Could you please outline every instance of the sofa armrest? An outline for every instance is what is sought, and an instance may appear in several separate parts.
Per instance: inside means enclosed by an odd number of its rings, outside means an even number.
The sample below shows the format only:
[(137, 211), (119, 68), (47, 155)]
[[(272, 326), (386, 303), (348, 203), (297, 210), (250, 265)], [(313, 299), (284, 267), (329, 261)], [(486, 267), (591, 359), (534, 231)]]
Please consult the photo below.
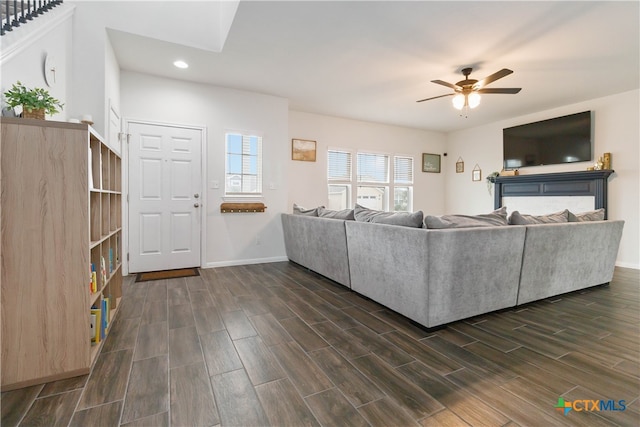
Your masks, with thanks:
[(524, 248), (524, 253), (518, 304), (529, 302), (609, 282), (612, 278), (624, 224), (622, 220), (604, 221), (574, 222), (569, 223), (528, 225)]
[(331, 219), (283, 213), (281, 216), (287, 257), (292, 261), (297, 263), (341, 284), (350, 287), (349, 265), (344, 220)]

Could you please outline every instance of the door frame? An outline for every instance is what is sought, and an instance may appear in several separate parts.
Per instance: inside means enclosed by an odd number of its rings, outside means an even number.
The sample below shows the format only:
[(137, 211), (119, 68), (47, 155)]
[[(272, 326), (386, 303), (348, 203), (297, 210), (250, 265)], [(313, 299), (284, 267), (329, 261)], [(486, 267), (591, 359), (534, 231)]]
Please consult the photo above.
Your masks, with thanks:
[(196, 130), (201, 132), (201, 142), (200, 146), (201, 158), (201, 198), (200, 221), (201, 225), (200, 238), (200, 268), (206, 265), (206, 258), (207, 224), (206, 224), (208, 201), (207, 184), (207, 128), (203, 125), (186, 124), (140, 119), (124, 118), (124, 134), (127, 140), (122, 142), (121, 160), (123, 166), (122, 187), (127, 193), (123, 194), (125, 206), (122, 219), (123, 229), (123, 275), (129, 275), (129, 219), (130, 215), (129, 210), (129, 150), (130, 134), (128, 133), (129, 125), (133, 123), (147, 125), (161, 126), (182, 128)]

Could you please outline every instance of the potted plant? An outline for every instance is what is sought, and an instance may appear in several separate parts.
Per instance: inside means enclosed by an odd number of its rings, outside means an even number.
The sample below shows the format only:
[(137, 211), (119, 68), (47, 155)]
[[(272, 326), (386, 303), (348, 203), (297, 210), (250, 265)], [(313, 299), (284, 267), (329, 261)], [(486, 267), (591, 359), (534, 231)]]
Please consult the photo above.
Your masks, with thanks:
[(494, 172), (493, 172), (486, 177), (487, 186), (489, 194), (491, 195), (491, 193), (492, 187), (495, 182), (496, 178), (500, 175), (500, 173), (496, 171)]
[(47, 90), (40, 88), (35, 88), (31, 89), (26, 87), (18, 80), (12, 87), (12, 88), (4, 93), (5, 98), (8, 106), (12, 108), (21, 105), (23, 109), (22, 118), (32, 118), (45, 119), (45, 113), (51, 115), (55, 114), (61, 111), (64, 105), (58, 100), (50, 95)]

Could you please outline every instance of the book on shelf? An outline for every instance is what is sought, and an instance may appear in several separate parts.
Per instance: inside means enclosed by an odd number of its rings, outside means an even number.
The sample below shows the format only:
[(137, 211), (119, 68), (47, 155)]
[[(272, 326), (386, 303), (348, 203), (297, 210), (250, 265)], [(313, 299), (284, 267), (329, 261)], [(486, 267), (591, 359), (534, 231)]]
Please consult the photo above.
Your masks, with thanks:
[(95, 264), (91, 263), (91, 270), (90, 285), (90, 289), (91, 293), (93, 293), (97, 292), (98, 287), (97, 282), (97, 273), (95, 268)]
[(101, 270), (102, 282), (103, 286), (106, 284), (107, 278), (106, 264), (105, 260), (103, 256), (101, 256)]
[(90, 337), (92, 342), (94, 341), (96, 332), (96, 315), (94, 314), (90, 314)]
[(101, 317), (100, 331), (101, 339), (104, 339), (105, 337), (108, 326), (108, 303), (106, 298), (101, 301), (102, 314)]
[(109, 248), (109, 273), (112, 273), (113, 271), (114, 266), (113, 261), (114, 261), (113, 256), (113, 248)]
[(91, 308), (91, 315), (96, 317), (95, 318), (94, 329), (95, 329), (94, 334), (91, 341), (96, 344), (100, 342), (102, 338), (101, 331), (102, 328), (100, 326), (102, 323), (101, 314), (102, 310), (98, 308)]

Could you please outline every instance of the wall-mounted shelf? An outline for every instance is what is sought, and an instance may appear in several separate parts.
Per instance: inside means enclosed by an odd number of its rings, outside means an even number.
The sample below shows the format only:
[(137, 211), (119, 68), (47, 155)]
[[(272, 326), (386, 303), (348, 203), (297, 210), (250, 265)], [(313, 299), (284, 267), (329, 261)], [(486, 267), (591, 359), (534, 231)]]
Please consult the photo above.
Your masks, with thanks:
[(239, 203), (221, 203), (220, 208), (221, 213), (252, 213), (265, 212), (267, 207), (262, 203), (258, 203), (243, 202)]

